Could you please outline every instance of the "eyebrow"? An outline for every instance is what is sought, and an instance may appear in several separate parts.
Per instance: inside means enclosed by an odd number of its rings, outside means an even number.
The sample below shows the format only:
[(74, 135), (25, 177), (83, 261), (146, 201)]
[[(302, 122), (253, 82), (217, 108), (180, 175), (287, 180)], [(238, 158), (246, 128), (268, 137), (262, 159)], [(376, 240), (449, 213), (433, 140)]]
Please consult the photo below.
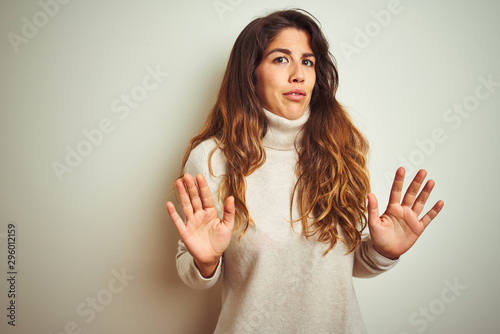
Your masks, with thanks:
[[(291, 55), (291, 51), (288, 49), (280, 48), (276, 48), (271, 50), (266, 54), (266, 57), (273, 53), (278, 52), (285, 53), (283, 54)], [(302, 54), (302, 57), (315, 57), (314, 53), (307, 52)]]

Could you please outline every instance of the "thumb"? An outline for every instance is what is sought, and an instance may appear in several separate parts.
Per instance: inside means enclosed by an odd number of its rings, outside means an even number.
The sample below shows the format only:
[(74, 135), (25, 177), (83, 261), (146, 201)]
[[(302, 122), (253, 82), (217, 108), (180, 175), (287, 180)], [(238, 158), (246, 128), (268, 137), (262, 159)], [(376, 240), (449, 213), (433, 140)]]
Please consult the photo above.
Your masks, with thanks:
[(373, 193), (369, 193), (368, 196), (368, 222), (369, 228), (370, 228), (374, 227), (379, 218), (378, 202), (376, 197)]
[(224, 205), (224, 209), (223, 222), (227, 227), (228, 229), (232, 231), (234, 227), (235, 210), (234, 197), (230, 196), (225, 200)]

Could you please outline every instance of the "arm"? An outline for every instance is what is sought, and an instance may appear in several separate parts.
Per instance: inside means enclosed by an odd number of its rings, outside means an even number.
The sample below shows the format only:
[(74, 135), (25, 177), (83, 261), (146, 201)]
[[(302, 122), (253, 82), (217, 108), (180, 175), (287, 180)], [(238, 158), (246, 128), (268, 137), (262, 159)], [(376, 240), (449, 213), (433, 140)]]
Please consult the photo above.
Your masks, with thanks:
[(361, 243), (354, 252), (353, 276), (359, 278), (369, 278), (374, 277), (392, 268), (398, 263), (398, 259), (390, 259), (380, 254), (374, 249), (372, 240), (369, 234), (363, 235)]
[(178, 273), (183, 282), (190, 287), (199, 290), (211, 288), (217, 282), (221, 275), (222, 267), (222, 256), (219, 260), (212, 274), (204, 276), (195, 263), (193, 256), (190, 254), (182, 240), (179, 240), (178, 245), (178, 251), (176, 257), (176, 264)]
[(427, 173), (425, 170), (420, 170), (410, 184), (402, 200), (401, 197), (405, 173), (404, 168), (400, 167), (397, 171), (391, 190), (388, 206), (384, 213), (379, 217), (377, 200), (374, 194), (368, 194), (368, 225), (374, 248), (378, 253), (390, 259), (398, 258), (410, 249), (433, 219), (438, 215), (444, 205), (444, 201), (439, 201), (419, 220), (419, 216), (423, 210), (426, 202), (435, 184), (433, 180), (428, 180), (419, 194), (419, 192)]
[(183, 213), (186, 219), (186, 223), (181, 219), (174, 206), (171, 202), (167, 202), (167, 208), (171, 218), (182, 240), (190, 254), (193, 256), (195, 263), (205, 277), (212, 274), (224, 251), (229, 244), (231, 238), (234, 221), (234, 201), (233, 197), (228, 197), (225, 202), (224, 207), (224, 216), (222, 220), (218, 217), (210, 190), (204, 177), (200, 173), (196, 177), (196, 182), (190, 174), (185, 174), (183, 178), (176, 181), (176, 187), (178, 192)]
[[(178, 251), (176, 258), (177, 267), (179, 275), (184, 282), (191, 287), (201, 289), (210, 287), (219, 279), (222, 263), (222, 254), (229, 244), (234, 224), (234, 201), (232, 197), (227, 198), (224, 204), (223, 220), (219, 219), (210, 189), (205, 178), (200, 174), (196, 175), (196, 181), (190, 174), (186, 173), (183, 178), (176, 181), (176, 187), (184, 216), (186, 220), (184, 223), (171, 202), (167, 202), (167, 208), (171, 218), (181, 238), (179, 242)], [(191, 154), (186, 165), (186, 172), (193, 172), (199, 171), (208, 173), (208, 168), (206, 155), (202, 147), (197, 147)]]
[(437, 215), (444, 205), (443, 201), (438, 201), (421, 219), (417, 218), (421, 213), (428, 198), (434, 186), (434, 181), (428, 180), (419, 195), (418, 193), (426, 175), (426, 170), (420, 170), (411, 183), (401, 202), (401, 196), (405, 172), (403, 168), (399, 168), (396, 173), (395, 179), (392, 186), (388, 206), (385, 212), (379, 217), (377, 200), (374, 194), (368, 194), (368, 219), (369, 235), (365, 235), (359, 247), (355, 250), (353, 276), (358, 277), (373, 277), (393, 267), (397, 262), (400, 256), (410, 249), (429, 224)]

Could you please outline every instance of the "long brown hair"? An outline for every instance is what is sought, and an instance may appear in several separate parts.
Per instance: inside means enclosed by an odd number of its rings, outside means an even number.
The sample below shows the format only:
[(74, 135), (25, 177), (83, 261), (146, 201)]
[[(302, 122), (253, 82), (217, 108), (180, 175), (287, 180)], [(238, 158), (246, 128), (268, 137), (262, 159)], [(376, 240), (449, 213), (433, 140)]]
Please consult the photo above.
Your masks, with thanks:
[[(256, 92), (256, 70), (262, 60), (264, 51), (283, 28), (294, 28), (309, 33), (311, 47), (316, 59), (316, 80), (310, 103), (310, 115), (303, 129), (302, 144), (299, 150), (296, 172), (298, 178), (291, 196), (291, 208), (296, 195), (300, 216), (296, 221), (301, 221), (304, 235), (308, 238), (317, 234), (318, 240), (331, 244), (326, 253), (340, 240), (349, 246), (349, 252), (353, 251), (361, 240), (361, 232), (366, 226), (366, 197), (370, 187), (368, 172), (366, 166), (367, 142), (351, 121), (347, 113), (335, 98), (338, 85), (338, 73), (326, 39), (312, 15), (302, 10), (282, 10), (256, 19), (246, 26), (235, 41), (216, 101), (200, 133), (191, 140), (183, 159), (183, 170), (191, 150), (204, 141), (213, 137), (219, 145), (210, 154), (209, 169), (212, 174), (211, 157), (216, 149), (220, 149), (227, 159), (225, 176), (219, 190), (219, 198), (234, 196), (236, 209), (237, 231), (241, 226), (240, 237), (246, 232), (250, 224), (255, 225), (246, 206), (245, 195), (245, 178), (264, 164), (266, 157), (261, 140), (267, 132), (268, 122)], [(345, 238), (340, 237), (338, 227), (342, 228)]]

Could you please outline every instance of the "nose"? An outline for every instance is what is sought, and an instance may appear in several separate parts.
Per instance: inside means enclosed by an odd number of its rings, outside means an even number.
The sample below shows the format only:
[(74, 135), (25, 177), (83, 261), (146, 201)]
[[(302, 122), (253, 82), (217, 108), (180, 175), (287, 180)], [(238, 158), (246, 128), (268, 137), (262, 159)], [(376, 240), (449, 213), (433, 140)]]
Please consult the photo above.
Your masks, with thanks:
[(299, 61), (298, 63), (290, 64), (290, 71), (289, 82), (292, 83), (300, 83), (304, 82), (305, 77), (304, 75), (304, 71), (302, 66)]

